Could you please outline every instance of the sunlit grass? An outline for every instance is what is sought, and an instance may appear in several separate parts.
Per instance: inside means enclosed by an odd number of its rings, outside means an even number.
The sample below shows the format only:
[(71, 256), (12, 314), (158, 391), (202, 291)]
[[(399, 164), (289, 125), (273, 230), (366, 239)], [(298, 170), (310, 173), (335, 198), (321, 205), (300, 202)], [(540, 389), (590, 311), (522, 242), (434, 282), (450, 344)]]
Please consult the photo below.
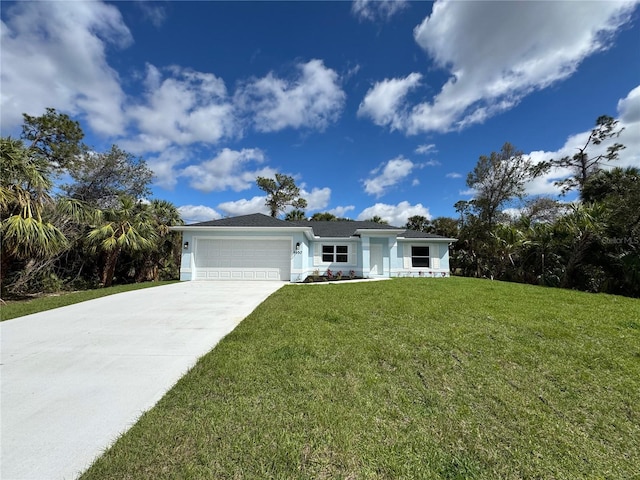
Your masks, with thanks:
[(348, 478), (353, 479), (638, 478), (640, 451), (640, 300), (472, 279), (445, 279), (400, 279), (384, 282), (315, 286), (288, 286), (275, 293), (206, 356), (81, 478), (87, 479), (202, 478), (229, 479), (287, 479)]

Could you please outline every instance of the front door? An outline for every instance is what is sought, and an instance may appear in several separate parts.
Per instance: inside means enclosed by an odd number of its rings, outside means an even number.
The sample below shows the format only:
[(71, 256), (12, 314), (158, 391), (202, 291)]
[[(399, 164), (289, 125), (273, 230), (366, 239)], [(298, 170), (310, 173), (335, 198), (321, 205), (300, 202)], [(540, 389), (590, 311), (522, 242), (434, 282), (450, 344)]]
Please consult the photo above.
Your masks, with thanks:
[(383, 249), (382, 245), (378, 244), (370, 244), (370, 275), (383, 275)]

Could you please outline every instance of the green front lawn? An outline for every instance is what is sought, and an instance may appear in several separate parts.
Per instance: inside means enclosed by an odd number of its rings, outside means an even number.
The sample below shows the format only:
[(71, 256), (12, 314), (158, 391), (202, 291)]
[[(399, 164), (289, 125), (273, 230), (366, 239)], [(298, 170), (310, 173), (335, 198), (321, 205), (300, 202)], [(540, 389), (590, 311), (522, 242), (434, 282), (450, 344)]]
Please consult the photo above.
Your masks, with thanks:
[(363, 479), (638, 478), (640, 459), (640, 300), (473, 279), (396, 279), (392, 281), (318, 286), (286, 286), (268, 299), (206, 356), (81, 478), (85, 479), (267, 479)]

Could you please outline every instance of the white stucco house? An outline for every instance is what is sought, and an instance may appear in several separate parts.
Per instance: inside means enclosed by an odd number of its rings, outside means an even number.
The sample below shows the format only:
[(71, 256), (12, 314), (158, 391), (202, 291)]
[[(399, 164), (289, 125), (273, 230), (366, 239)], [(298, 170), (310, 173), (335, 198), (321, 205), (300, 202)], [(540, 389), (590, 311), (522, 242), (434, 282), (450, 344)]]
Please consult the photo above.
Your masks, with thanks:
[(183, 234), (183, 247), (180, 274), (181, 281), (198, 280), (272, 280), (302, 282), (309, 275), (324, 274), (328, 268), (335, 273), (340, 271), (345, 276), (352, 274), (366, 278), (406, 276), (449, 277), (449, 245), (457, 240), (367, 221), (286, 221), (261, 214), (250, 214), (171, 228)]

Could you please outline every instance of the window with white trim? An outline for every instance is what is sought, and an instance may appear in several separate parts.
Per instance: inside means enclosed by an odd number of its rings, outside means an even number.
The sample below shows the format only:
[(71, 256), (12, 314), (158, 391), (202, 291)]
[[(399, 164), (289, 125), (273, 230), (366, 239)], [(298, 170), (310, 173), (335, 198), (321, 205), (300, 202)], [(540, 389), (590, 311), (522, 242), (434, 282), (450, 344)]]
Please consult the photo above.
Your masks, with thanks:
[(348, 263), (349, 259), (349, 250), (348, 245), (322, 245), (322, 263)]
[(430, 251), (429, 246), (411, 246), (411, 266), (414, 268), (430, 268)]

